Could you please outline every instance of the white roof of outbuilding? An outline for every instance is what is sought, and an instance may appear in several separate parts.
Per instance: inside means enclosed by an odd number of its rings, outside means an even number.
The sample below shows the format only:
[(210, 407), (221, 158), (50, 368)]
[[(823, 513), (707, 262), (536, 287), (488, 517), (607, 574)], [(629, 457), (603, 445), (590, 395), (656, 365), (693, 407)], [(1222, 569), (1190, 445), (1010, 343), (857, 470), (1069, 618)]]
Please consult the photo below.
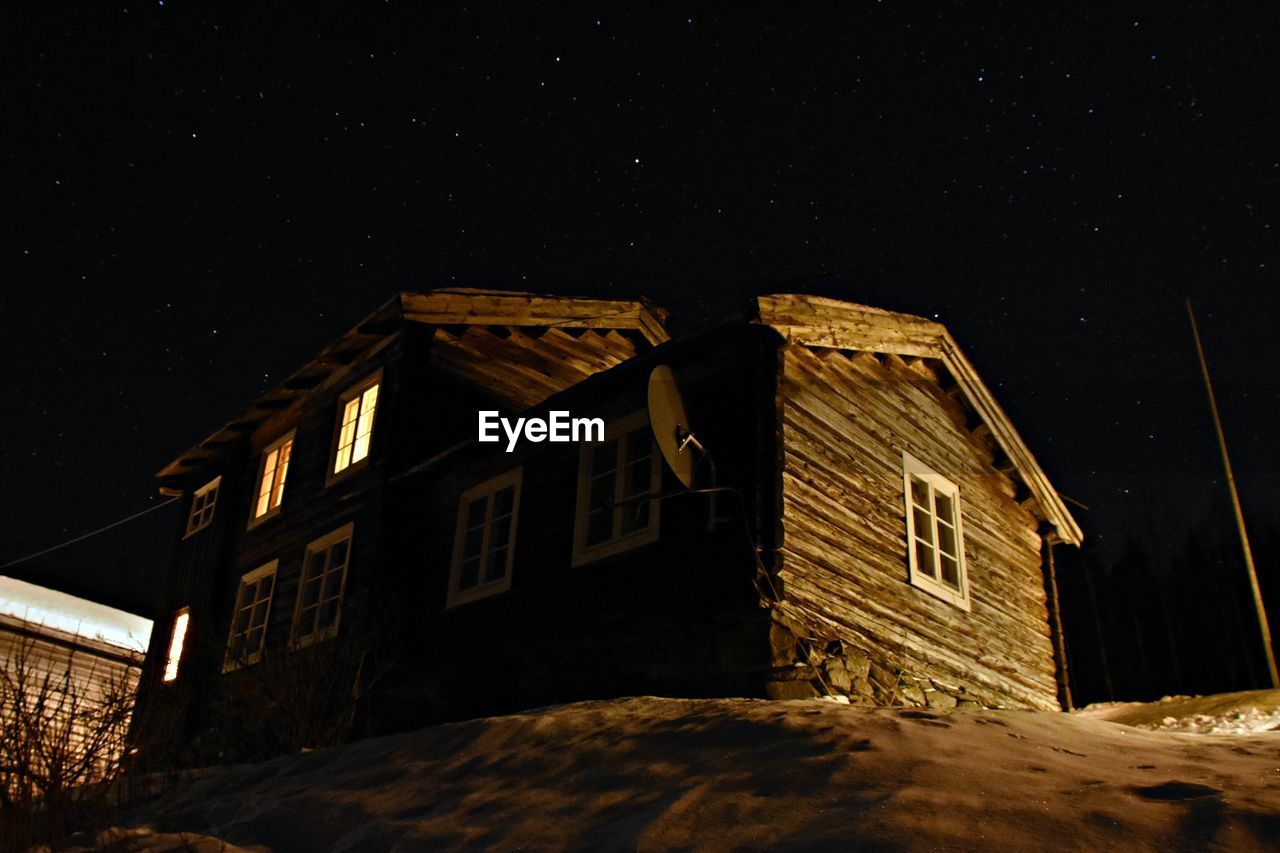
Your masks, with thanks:
[(152, 620), (62, 592), (0, 575), (0, 616), (8, 616), (36, 625), (138, 652), (146, 652), (152, 629)]

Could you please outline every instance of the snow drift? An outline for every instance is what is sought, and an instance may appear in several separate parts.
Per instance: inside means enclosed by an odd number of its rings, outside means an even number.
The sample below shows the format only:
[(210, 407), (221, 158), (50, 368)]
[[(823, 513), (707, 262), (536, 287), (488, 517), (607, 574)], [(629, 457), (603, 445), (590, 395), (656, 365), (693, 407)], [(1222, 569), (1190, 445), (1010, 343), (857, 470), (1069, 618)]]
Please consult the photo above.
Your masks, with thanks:
[(1083, 716), (1024, 711), (869, 709), (820, 701), (634, 699), (582, 703), (436, 727), (252, 765), (224, 768), (188, 782), (127, 816), (126, 826), (153, 828), (146, 849), (163, 849), (163, 838), (219, 839), (240, 848), (282, 850), (409, 850), (484, 846), (504, 848), (825, 848), (893, 850), (946, 849), (1247, 849), (1271, 846), (1280, 838), (1280, 733), (1226, 736), (1147, 731)]

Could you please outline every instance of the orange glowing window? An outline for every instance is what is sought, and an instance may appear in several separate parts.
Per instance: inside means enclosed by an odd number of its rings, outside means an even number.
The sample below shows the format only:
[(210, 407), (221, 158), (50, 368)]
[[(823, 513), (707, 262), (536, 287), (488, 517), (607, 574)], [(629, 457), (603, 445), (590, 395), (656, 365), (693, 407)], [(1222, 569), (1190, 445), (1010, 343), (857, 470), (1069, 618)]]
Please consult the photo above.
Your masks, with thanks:
[(184, 607), (178, 611), (175, 616), (171, 633), (171, 638), (167, 653), (162, 679), (164, 683), (173, 682), (177, 677), (189, 621), (189, 608)]
[(259, 472), (252, 522), (261, 520), (279, 510), (282, 502), (283, 493), (293, 446), (294, 434), (292, 432), (267, 448), (264, 452)]
[(381, 373), (377, 373), (343, 395), (339, 403), (339, 419), (331, 474), (336, 475), (346, 471), (367, 458), (369, 453), (380, 386)]

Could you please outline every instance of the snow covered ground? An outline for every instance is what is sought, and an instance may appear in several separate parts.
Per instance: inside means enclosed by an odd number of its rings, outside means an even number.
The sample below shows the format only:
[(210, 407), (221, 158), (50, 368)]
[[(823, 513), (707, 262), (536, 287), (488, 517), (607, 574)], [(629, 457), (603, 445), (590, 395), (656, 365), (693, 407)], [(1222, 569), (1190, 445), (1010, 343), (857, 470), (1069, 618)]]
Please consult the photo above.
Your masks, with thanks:
[(1257, 690), (1207, 696), (1173, 696), (1149, 703), (1109, 703), (1094, 705), (1080, 711), (1081, 715), (1152, 730), (1181, 731), (1205, 734), (1247, 734), (1280, 730), (1280, 690)]
[(551, 849), (818, 848), (894, 850), (1273, 849), (1280, 843), (1280, 732), (1227, 735), (1141, 730), (1099, 716), (1135, 717), (1139, 706), (1114, 706), (1071, 715), (1024, 711), (868, 709), (822, 701), (632, 699), (573, 704), (515, 715), (446, 725), (247, 766), (225, 768), (190, 781), (125, 817), (122, 825), (149, 828), (114, 849), (217, 849), (215, 838), (247, 850), (408, 850), (474, 847)]

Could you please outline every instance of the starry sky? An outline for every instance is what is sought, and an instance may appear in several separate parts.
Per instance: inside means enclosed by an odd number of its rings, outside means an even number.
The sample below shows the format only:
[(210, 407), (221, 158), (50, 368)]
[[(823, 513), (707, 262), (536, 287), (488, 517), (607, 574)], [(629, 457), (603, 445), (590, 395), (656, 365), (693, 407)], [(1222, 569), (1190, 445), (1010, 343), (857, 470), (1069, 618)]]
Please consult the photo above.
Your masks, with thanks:
[[(1159, 548), (1226, 501), (1223, 480), (1182, 299), (1195, 300), (1247, 513), (1262, 526), (1280, 521), (1280, 363), (1272, 348), (1280, 316), (1280, 102), (1269, 92), (1280, 75), (1273, 29), (1255, 7), (1232, 3), (1077, 4), (860, 2), (819, 8), (657, 10), (646, 4), (468, 5), (369, 3), (340, 12), (303, 4), (195, 4), (168, 0), (6, 9), (5, 30), (16, 35), (0, 85), (7, 113), (0, 129), (6, 207), (0, 251), (0, 348), (7, 374), (0, 447), (0, 564), (159, 504), (153, 472), (227, 420), (397, 290), (468, 286), (621, 297), (645, 293), (672, 310), (675, 332), (736, 309), (753, 293), (788, 291), (829, 295), (941, 319), (953, 331), (1062, 493), (1101, 554), (1134, 535)], [(151, 605), (178, 522), (173, 507), (3, 573), (63, 585), (144, 610)]]

